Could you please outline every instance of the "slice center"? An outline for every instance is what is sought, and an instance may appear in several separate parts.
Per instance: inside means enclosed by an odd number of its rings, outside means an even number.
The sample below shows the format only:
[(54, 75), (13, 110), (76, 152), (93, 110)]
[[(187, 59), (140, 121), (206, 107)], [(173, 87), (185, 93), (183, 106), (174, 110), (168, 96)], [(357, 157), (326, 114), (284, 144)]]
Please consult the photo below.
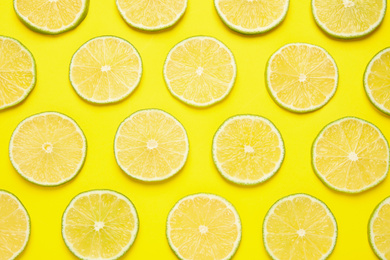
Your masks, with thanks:
[(103, 222), (98, 221), (96, 222), (95, 222), (94, 226), (94, 230), (98, 232), (105, 227), (105, 223)]
[(152, 150), (158, 147), (158, 142), (156, 140), (152, 139), (148, 141), (147, 144), (147, 148), (150, 150)]
[(53, 150), (53, 145), (49, 143), (45, 143), (42, 145), (42, 149), (47, 153), (51, 153)]
[(359, 159), (358, 155), (354, 152), (351, 152), (348, 156), (349, 159), (354, 162), (359, 160)]
[(208, 227), (203, 225), (200, 225), (199, 228), (200, 233), (202, 234), (206, 234), (208, 231)]
[(245, 145), (245, 149), (244, 147), (245, 153), (254, 153), (255, 152), (253, 147), (249, 145)]
[(308, 77), (304, 74), (300, 74), (299, 78), (299, 82), (306, 82), (307, 78)]
[(198, 67), (196, 71), (196, 73), (199, 77), (200, 76), (202, 75), (204, 70), (203, 67)]
[(299, 236), (300, 237), (304, 237), (306, 233), (306, 231), (302, 229), (299, 229), (297, 232), (297, 233)]
[(104, 72), (110, 71), (111, 70), (111, 66), (107, 65), (105, 65), (101, 67), (101, 71)]
[(355, 3), (353, 1), (349, 0), (343, 0), (344, 7), (347, 8), (355, 6)]

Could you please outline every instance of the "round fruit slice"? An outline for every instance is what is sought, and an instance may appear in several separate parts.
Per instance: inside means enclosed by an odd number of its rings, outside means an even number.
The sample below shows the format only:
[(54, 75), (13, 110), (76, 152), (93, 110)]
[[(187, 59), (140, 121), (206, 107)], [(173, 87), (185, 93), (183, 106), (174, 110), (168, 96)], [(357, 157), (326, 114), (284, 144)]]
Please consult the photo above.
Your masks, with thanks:
[(11, 162), (18, 173), (27, 180), (36, 184), (46, 186), (57, 186), (69, 181), (74, 178), (81, 169), (85, 161), (87, 144), (84, 134), (75, 121), (68, 117), (62, 114), (54, 112), (46, 112), (29, 117), (21, 122), (14, 131), (9, 146), (9, 154)]
[(326, 105), (334, 95), (336, 91), (338, 83), (338, 70), (336, 64), (331, 56), (322, 48), (314, 45), (302, 43), (292, 43), (284, 46), (271, 56), (267, 66), (266, 79), (268, 90), (271, 96), (278, 105), (292, 112), (303, 113), (314, 111)]
[(177, 23), (179, 19), (183, 16), (185, 11), (187, 7), (187, 0), (116, 0), (117, 7), (123, 19), (131, 26), (141, 30), (152, 31), (156, 31), (171, 27), (172, 26)]
[(369, 242), (373, 250), (379, 258), (385, 260), (390, 258), (390, 201), (390, 197), (388, 197), (377, 206), (373, 212), (370, 219), (368, 227)]
[(364, 85), (366, 93), (373, 105), (385, 114), (390, 115), (390, 75), (388, 71), (390, 71), (390, 48), (386, 48), (375, 56), (368, 65), (365, 73), (364, 80)]
[(137, 51), (130, 43), (123, 39), (112, 36), (103, 36), (92, 39), (81, 46), (73, 56), (70, 66), (70, 82), (78, 95), (87, 101), (94, 103), (102, 104), (118, 102), (129, 96), (139, 84), (142, 76), (142, 61)]
[(349, 193), (359, 193), (375, 186), (385, 179), (389, 170), (389, 147), (386, 139), (377, 127), (368, 122), (358, 118), (347, 117), (338, 120), (327, 125), (320, 133), (314, 142), (312, 152), (312, 160), (314, 169), (319, 178), (329, 187), (338, 191)]
[(332, 213), (326, 205), (321, 201), (309, 195), (303, 194), (295, 194), (283, 198), (278, 201), (271, 207), (266, 216), (263, 225), (263, 236), (265, 248), (272, 259), (278, 260), (299, 259), (304, 259), (317, 260), (327, 259), (333, 251), (336, 244), (337, 236), (337, 223)]
[(118, 129), (115, 139), (114, 147), (116, 160), (118, 164), (125, 173), (134, 178), (143, 181), (161, 181), (170, 178), (182, 169), (187, 159), (189, 151), (189, 146), (187, 134), (182, 124), (169, 114), (161, 110), (155, 109), (149, 109), (136, 112), (122, 122)]
[(376, 29), (382, 22), (384, 18), (386, 10), (386, 0), (312, 0), (312, 11), (316, 22), (320, 28), (330, 35), (337, 38), (344, 38), (348, 39), (361, 37), (367, 35)]
[(227, 179), (238, 184), (251, 185), (261, 183), (272, 177), (280, 168), (284, 158), (284, 144), (281, 135), (274, 125), (268, 120), (259, 116), (247, 115), (240, 115), (228, 119), (222, 125), (215, 134), (213, 142), (213, 157), (215, 165), (223, 176)]
[(286, 17), (289, 6), (289, 0), (256, 1), (240, 0), (233, 1), (231, 0), (214, 0), (214, 2), (217, 12), (224, 23), (233, 30), (245, 34), (255, 34), (267, 32), (280, 24), (284, 19)]
[(36, 82), (36, 71), (34, 58), (27, 48), (23, 46), (20, 42), (12, 38), (0, 36), (0, 110), (17, 105), (25, 99), (34, 87)]
[(212, 37), (197, 36), (185, 40), (176, 45), (169, 53), (164, 66), (164, 77), (168, 88), (171, 94), (183, 102), (196, 107), (205, 107), (210, 106), (224, 99), (230, 92), (235, 82), (236, 74), (236, 64), (232, 53), (224, 44)]
[(131, 201), (125, 196), (114, 191), (106, 190), (94, 190), (78, 194), (70, 203), (63, 214), (62, 223), (62, 235), (66, 245), (73, 254), (81, 259), (90, 260), (97, 259), (101, 260), (110, 259), (110, 260), (117, 259), (124, 255), (130, 248), (137, 236), (139, 225), (138, 216), (135, 208)]
[(240, 218), (233, 205), (224, 199), (218, 196), (210, 194), (194, 194), (186, 197), (180, 200), (173, 208), (169, 214), (167, 222), (167, 236), (170, 247), (179, 258), (184, 260), (197, 259), (207, 259), (224, 260), (231, 259), (238, 248), (241, 238), (241, 225)]
[(75, 28), (83, 21), (87, 14), (89, 5), (89, 0), (36, 0), (32, 1), (28, 0), (14, 0), (14, 8), (17, 15), (22, 22), (33, 31), (46, 34), (59, 34)]
[(0, 259), (5, 260), (12, 260), (16, 258), (25, 248), (29, 239), (30, 233), (30, 219), (28, 214), (26, 210), (22, 204), (17, 197), (10, 193), (2, 190), (0, 190)]

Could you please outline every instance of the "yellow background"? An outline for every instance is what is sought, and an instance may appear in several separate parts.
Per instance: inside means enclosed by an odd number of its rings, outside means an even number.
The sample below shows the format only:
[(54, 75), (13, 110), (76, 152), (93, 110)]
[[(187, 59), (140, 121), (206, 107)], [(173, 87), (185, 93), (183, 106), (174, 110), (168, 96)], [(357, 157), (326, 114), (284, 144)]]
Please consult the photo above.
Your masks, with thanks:
[[(381, 200), (390, 195), (390, 182), (389, 178), (373, 189), (358, 195), (346, 195), (330, 190), (316, 177), (311, 167), (310, 151), (312, 143), (319, 131), (329, 122), (345, 116), (356, 116), (374, 122), (390, 140), (390, 118), (379, 112), (369, 103), (363, 88), (362, 79), (366, 65), (376, 53), (390, 45), (390, 17), (386, 17), (379, 29), (366, 38), (353, 41), (341, 41), (326, 36), (316, 25), (311, 13), (310, 0), (291, 0), (287, 18), (280, 26), (265, 35), (253, 36), (243, 36), (228, 29), (219, 18), (211, 0), (189, 0), (188, 8), (182, 20), (170, 30), (158, 33), (145, 33), (132, 29), (121, 19), (114, 0), (91, 0), (89, 12), (83, 23), (73, 31), (56, 36), (41, 35), (30, 30), (18, 20), (13, 9), (12, 0), (0, 0), (0, 34), (16, 38), (28, 47), (35, 57), (38, 76), (37, 85), (25, 102), (16, 107), (0, 112), (0, 188), (13, 192), (20, 198), (31, 216), (32, 230), (30, 241), (20, 259), (76, 259), (65, 246), (61, 236), (61, 216), (71, 199), (80, 192), (92, 189), (114, 189), (126, 195), (133, 201), (138, 211), (140, 220), (140, 231), (133, 246), (123, 259), (176, 259), (168, 245), (165, 235), (166, 218), (172, 206), (181, 198), (191, 193), (208, 192), (223, 196), (233, 203), (241, 216), (243, 231), (241, 244), (234, 259), (268, 259), (262, 240), (262, 222), (267, 211), (276, 200), (289, 194), (303, 192), (316, 196), (327, 204), (335, 215), (339, 228), (339, 237), (335, 250), (329, 259), (376, 259), (367, 240), (367, 223), (373, 209)], [(88, 142), (87, 158), (83, 169), (73, 181), (57, 188), (39, 187), (24, 180), (13, 168), (8, 157), (8, 143), (14, 129), (21, 120), (33, 114), (45, 111), (59, 111), (75, 119), (84, 131)], [(134, 112), (146, 108), (160, 108), (172, 114), (182, 122), (188, 133), (190, 144), (189, 158), (183, 170), (173, 178), (165, 182), (156, 184), (146, 184), (135, 181), (122, 172), (115, 162), (113, 147), (114, 135), (121, 121)], [(236, 186), (224, 180), (214, 166), (211, 154), (211, 146), (213, 135), (222, 122), (230, 116), (245, 113), (257, 114), (269, 118), (280, 130), (285, 142), (286, 156), (280, 171), (266, 183), (252, 187)], [(181, 40), (194, 35), (207, 35), (216, 37), (226, 44), (234, 53), (238, 68), (237, 81), (230, 95), (221, 103), (206, 109), (197, 109), (186, 106), (171, 96), (165, 85), (162, 74), (164, 61), (170, 49)], [(273, 102), (265, 88), (264, 72), (267, 60), (279, 47), (292, 42), (306, 42), (322, 46), (334, 57), (340, 72), (339, 88), (334, 98), (322, 109), (311, 114), (297, 115), (284, 110)], [(128, 39), (138, 50), (143, 60), (144, 74), (140, 85), (131, 96), (119, 104), (102, 106), (92, 105), (82, 100), (73, 90), (68, 80), (68, 66), (73, 53), (86, 41), (99, 35), (114, 35)]]

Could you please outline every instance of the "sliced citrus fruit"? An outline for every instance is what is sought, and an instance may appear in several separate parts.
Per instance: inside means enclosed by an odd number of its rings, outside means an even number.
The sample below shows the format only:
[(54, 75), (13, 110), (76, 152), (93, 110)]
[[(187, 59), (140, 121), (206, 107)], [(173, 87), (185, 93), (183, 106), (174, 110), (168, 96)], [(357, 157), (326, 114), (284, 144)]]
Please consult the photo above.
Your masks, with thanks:
[(376, 207), (371, 216), (368, 227), (368, 231), (369, 241), (371, 246), (373, 250), (379, 258), (385, 260), (390, 258), (390, 200), (390, 196), (384, 200)]
[(263, 227), (263, 234), (264, 244), (267, 251), (271, 258), (279, 260), (298, 259), (308, 259), (312, 260), (327, 259), (333, 251), (336, 244), (338, 230), (336, 221), (332, 213), (326, 205), (321, 201), (309, 195), (303, 194), (295, 194), (283, 198), (276, 202), (269, 210), (264, 220)]
[(125, 196), (114, 191), (106, 190), (93, 190), (77, 195), (70, 203), (63, 214), (62, 221), (62, 235), (66, 245), (73, 254), (79, 258), (88, 260), (97, 259), (102, 260), (107, 259), (118, 259), (126, 253), (134, 242), (138, 233), (139, 225), (138, 216), (135, 208), (131, 201)]
[(172, 26), (177, 23), (179, 19), (183, 16), (187, 7), (187, 0), (116, 0), (117, 7), (123, 19), (131, 26), (141, 30), (152, 31), (156, 31), (168, 28)]
[(382, 22), (384, 18), (386, 10), (386, 0), (312, 0), (312, 11), (316, 22), (325, 32), (334, 37), (341, 38), (356, 38), (364, 36), (375, 30)]
[(28, 0), (14, 0), (14, 8), (17, 15), (22, 22), (33, 31), (46, 34), (59, 34), (75, 28), (83, 21), (87, 14), (89, 5), (89, 0), (36, 0), (32, 1)]
[(237, 250), (241, 240), (241, 225), (240, 218), (233, 205), (221, 197), (210, 194), (194, 194), (186, 197), (177, 202), (169, 214), (167, 222), (167, 236), (170, 247), (179, 258), (184, 260), (195, 259), (207, 259), (224, 260), (231, 259)]
[(389, 149), (388, 142), (378, 128), (372, 124), (359, 118), (346, 117), (338, 120), (327, 125), (320, 133), (314, 142), (312, 152), (312, 160), (314, 169), (319, 178), (329, 187), (338, 191), (350, 193), (359, 193), (375, 186), (385, 179), (389, 170)]
[(364, 85), (367, 95), (374, 106), (384, 113), (390, 115), (390, 73), (389, 75), (390, 67), (390, 48), (386, 48), (376, 55), (371, 61), (368, 65), (365, 73), (364, 80)]
[(286, 17), (289, 6), (289, 0), (259, 1), (237, 0), (214, 0), (214, 2), (217, 12), (224, 23), (233, 30), (245, 34), (255, 34), (267, 32), (280, 24), (284, 19)]
[(148, 109), (136, 112), (122, 122), (118, 129), (115, 139), (114, 149), (117, 162), (124, 172), (136, 179), (144, 181), (160, 181), (170, 178), (182, 169), (187, 159), (189, 148), (187, 133), (181, 123), (169, 114), (161, 110), (155, 109)]
[(232, 53), (224, 44), (212, 37), (196, 36), (185, 40), (177, 44), (169, 53), (164, 66), (164, 77), (168, 88), (171, 94), (183, 102), (193, 106), (202, 107), (210, 106), (224, 99), (230, 92), (234, 84), (236, 76), (236, 64)]
[(268, 90), (271, 96), (278, 105), (290, 111), (300, 113), (304, 113), (313, 111), (325, 106), (334, 95), (336, 91), (338, 83), (338, 70), (336, 64), (331, 56), (322, 48), (314, 45), (302, 43), (292, 43), (284, 46), (271, 56), (267, 66), (266, 79)]
[(15, 259), (25, 248), (29, 239), (30, 233), (30, 219), (28, 214), (26, 210), (22, 204), (17, 197), (10, 193), (2, 190), (0, 190), (0, 259), (3, 260), (8, 260)]
[(14, 131), (9, 146), (9, 154), (11, 162), (18, 173), (27, 180), (33, 183), (44, 186), (56, 186), (69, 181), (74, 178), (83, 166), (86, 155), (86, 140), (82, 131), (74, 120), (62, 114), (55, 112), (46, 112), (31, 116), (21, 122)]
[(251, 115), (239, 115), (228, 119), (222, 125), (215, 134), (213, 142), (213, 157), (215, 165), (223, 176), (234, 183), (248, 185), (261, 183), (272, 177), (280, 168), (284, 158), (284, 144), (281, 135), (272, 122), (262, 117)]
[(129, 96), (139, 84), (142, 76), (142, 61), (137, 51), (130, 43), (123, 39), (112, 36), (103, 36), (92, 39), (81, 46), (73, 56), (70, 66), (70, 81), (77, 94), (84, 99), (92, 103), (104, 104), (118, 102)]
[(23, 101), (28, 95), (34, 87), (36, 82), (36, 71), (34, 58), (27, 48), (23, 46), (20, 42), (12, 38), (0, 36), (0, 110), (16, 105)]

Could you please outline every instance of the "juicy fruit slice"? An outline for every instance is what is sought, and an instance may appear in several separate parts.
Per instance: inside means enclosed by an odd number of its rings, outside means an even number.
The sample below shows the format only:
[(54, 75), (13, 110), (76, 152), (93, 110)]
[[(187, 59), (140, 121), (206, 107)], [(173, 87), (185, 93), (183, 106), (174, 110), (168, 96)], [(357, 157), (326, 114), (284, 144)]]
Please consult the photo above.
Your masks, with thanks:
[(268, 63), (266, 74), (267, 87), (270, 94), (277, 104), (284, 108), (293, 112), (304, 113), (313, 111), (325, 106), (334, 95), (336, 91), (338, 83), (338, 72), (337, 67), (333, 59), (323, 48), (309, 44), (299, 43), (292, 43), (284, 46), (272, 55)]
[(324, 128), (314, 142), (312, 153), (312, 160), (314, 169), (319, 178), (328, 186), (333, 189), (343, 192), (352, 193), (359, 193), (375, 186), (385, 179), (389, 170), (389, 149), (388, 142), (378, 128), (370, 123), (358, 118), (346, 117), (331, 123)]
[(364, 85), (367, 95), (372, 103), (376, 107), (381, 111), (389, 115), (390, 115), (390, 73), (389, 75), (390, 67), (390, 48), (386, 48), (386, 49), (377, 54), (371, 61), (368, 66), (365, 73), (364, 80)]
[(284, 19), (286, 17), (289, 6), (289, 0), (256, 1), (240, 0), (214, 0), (216, 10), (223, 21), (227, 26), (236, 31), (245, 34), (255, 34), (267, 32), (280, 24)]
[(59, 34), (75, 28), (83, 21), (87, 14), (89, 5), (89, 0), (33, 0), (35, 1), (27, 0), (14, 0), (14, 8), (17, 15), (24, 24), (31, 29), (38, 32), (48, 34)]
[(48, 186), (54, 186), (62, 184), (69, 181), (75, 177), (82, 167), (86, 156), (86, 140), (84, 134), (75, 121), (68, 117), (62, 114), (54, 112), (46, 112), (40, 114), (34, 115), (21, 122), (14, 131), (10, 142), (9, 151), (10, 159), (16, 171), (29, 181), (39, 185)]
[(34, 58), (30, 52), (18, 41), (8, 37), (0, 36), (0, 110), (16, 105), (23, 101), (28, 95), (34, 87), (36, 82), (36, 71)]
[(142, 30), (151, 31), (155, 31), (164, 29), (172, 26), (177, 23), (179, 19), (183, 16), (185, 11), (187, 7), (187, 0), (116, 0), (117, 7), (123, 19), (131, 26)]
[(373, 212), (370, 219), (368, 227), (368, 232), (370, 244), (373, 250), (379, 258), (384, 260), (386, 259), (390, 259), (390, 224), (389, 226), (390, 220), (390, 196), (383, 201), (379, 204)]
[(164, 66), (164, 77), (168, 88), (171, 94), (183, 102), (193, 106), (202, 107), (210, 106), (224, 99), (230, 92), (234, 84), (236, 76), (236, 65), (233, 55), (226, 46), (214, 38), (199, 36), (187, 39), (176, 45), (169, 53)]
[(184, 128), (179, 121), (169, 114), (161, 110), (156, 109), (140, 110), (133, 114), (122, 122), (118, 129), (115, 139), (114, 149), (117, 162), (124, 172), (136, 179), (144, 181), (160, 181), (171, 177), (181, 170), (186, 162), (189, 150), (189, 146), (187, 134)]
[(30, 219), (28, 214), (26, 210), (22, 204), (17, 197), (6, 191), (0, 190), (0, 259), (3, 260), (8, 260), (15, 259), (25, 248), (29, 239), (30, 233)]
[(265, 218), (263, 226), (263, 237), (266, 250), (273, 259), (281, 260), (288, 259), (308, 259), (312, 260), (321, 259), (326, 259), (333, 252), (337, 238), (337, 223), (332, 213), (324, 203), (314, 197), (304, 194), (295, 194), (283, 198), (275, 203), (268, 212)]
[(364, 36), (370, 33), (378, 27), (382, 23), (386, 10), (386, 0), (312, 0), (312, 11), (316, 22), (325, 32), (334, 37), (341, 38), (356, 38)]
[(124, 99), (131, 94), (138, 85), (141, 79), (142, 73), (142, 61), (137, 51), (130, 43), (123, 39), (112, 36), (104, 36), (95, 38), (82, 45), (73, 56), (70, 66), (70, 82), (78, 95), (89, 102), (102, 104), (118, 102)]
[(191, 259), (212, 259), (219, 260), (232, 258), (238, 248), (241, 238), (241, 224), (239, 216), (233, 205), (224, 199), (218, 196), (210, 194), (194, 194), (186, 197), (180, 200), (173, 208), (169, 214), (167, 222), (167, 236), (170, 247), (179, 258), (184, 260)]
[(139, 223), (137, 213), (135, 207), (129, 199), (123, 195), (113, 191), (107, 190), (93, 190), (87, 192), (81, 193), (72, 200), (64, 212), (62, 220), (62, 232), (63, 238), (67, 246), (72, 253), (79, 258), (88, 260), (91, 259), (117, 259), (126, 253), (133, 243), (137, 235)]
[(224, 122), (215, 135), (213, 142), (213, 156), (215, 164), (218, 169), (223, 176), (234, 183), (248, 185), (261, 183), (272, 177), (280, 168), (284, 158), (284, 144), (281, 135), (274, 125), (268, 120), (259, 116), (245, 115), (239, 115), (231, 118)]

